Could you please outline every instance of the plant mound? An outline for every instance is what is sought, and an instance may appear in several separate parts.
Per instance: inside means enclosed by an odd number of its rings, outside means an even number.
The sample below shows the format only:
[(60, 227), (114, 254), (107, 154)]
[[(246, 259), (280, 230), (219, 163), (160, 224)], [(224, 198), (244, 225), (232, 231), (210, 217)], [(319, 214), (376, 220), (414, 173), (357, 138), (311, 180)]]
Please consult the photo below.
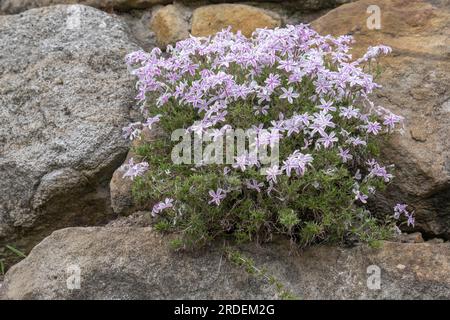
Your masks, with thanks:
[[(383, 164), (378, 161), (380, 139), (402, 127), (402, 118), (371, 102), (369, 95), (379, 87), (373, 80), (381, 70), (375, 58), (392, 50), (385, 46), (370, 47), (362, 58), (353, 60), (349, 52), (353, 39), (349, 36), (334, 37), (320, 35), (305, 24), (272, 30), (259, 29), (249, 38), (225, 30), (211, 37), (192, 37), (167, 48), (165, 54), (156, 48), (149, 53), (141, 51), (129, 54), (126, 61), (137, 78), (138, 98), (146, 121), (131, 124), (124, 129), (124, 135), (131, 139), (139, 138), (144, 128), (158, 128), (161, 133), (158, 140), (150, 144), (142, 143), (134, 150), (141, 159), (125, 166), (125, 176), (134, 179), (133, 193), (138, 201), (151, 205), (157, 230), (176, 232), (181, 237), (173, 243), (178, 247), (190, 247), (204, 244), (219, 236), (232, 237), (240, 241), (256, 240), (265, 241), (275, 234), (287, 234), (301, 246), (324, 241), (330, 242), (357, 241), (372, 242), (390, 237), (398, 228), (401, 215), (403, 223), (414, 224), (413, 214), (402, 203), (396, 206), (394, 214), (375, 216), (367, 208), (367, 200), (392, 180), (392, 166)], [(210, 155), (203, 151), (200, 161), (193, 156), (182, 163), (174, 161), (174, 151), (181, 142), (173, 138), (173, 133), (181, 129), (193, 139), (188, 144), (192, 151), (205, 150), (206, 146), (220, 142), (227, 148), (235, 139), (227, 139), (229, 132), (250, 130), (245, 152), (233, 151), (231, 163), (221, 158), (221, 148), (216, 148)], [(266, 148), (277, 151), (276, 162), (265, 163), (258, 153)]]

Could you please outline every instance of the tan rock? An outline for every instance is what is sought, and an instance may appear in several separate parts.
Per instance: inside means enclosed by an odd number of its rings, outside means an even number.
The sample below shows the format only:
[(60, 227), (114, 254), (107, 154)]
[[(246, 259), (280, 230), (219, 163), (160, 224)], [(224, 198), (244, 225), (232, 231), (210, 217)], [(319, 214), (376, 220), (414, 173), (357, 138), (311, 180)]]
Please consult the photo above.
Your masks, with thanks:
[(231, 25), (233, 32), (241, 31), (243, 35), (250, 37), (253, 31), (254, 31), (258, 28), (273, 28), (281, 26), (281, 20), (278, 14), (269, 11), (246, 5), (238, 4), (220, 4), (216, 5), (210, 5), (201, 7), (194, 10), (192, 20), (192, 34), (195, 36), (206, 36), (214, 34)]
[(375, 98), (378, 103), (389, 108), (406, 118), (406, 134), (393, 137), (382, 151), (388, 162), (394, 162), (397, 167), (395, 181), (378, 204), (383, 211), (390, 211), (395, 200), (407, 203), (416, 211), (418, 230), (450, 238), (450, 117), (448, 105), (450, 100), (450, 8), (448, 0), (433, 1), (417, 0), (381, 0), (376, 2), (381, 14), (381, 29), (370, 30), (367, 25), (367, 19), (371, 15), (366, 12), (368, 7), (374, 3), (370, 0), (362, 0), (339, 7), (313, 22), (312, 26), (320, 33), (338, 35), (353, 33), (356, 41), (354, 53), (357, 57), (371, 45), (384, 44), (393, 47), (393, 54), (381, 61), (383, 72), (378, 81), (383, 86)]
[(177, 41), (185, 39), (189, 37), (189, 25), (186, 18), (181, 10), (177, 6), (173, 5), (168, 5), (159, 9), (155, 12), (150, 24), (152, 29), (155, 34), (158, 44), (164, 49), (167, 45), (176, 43)]

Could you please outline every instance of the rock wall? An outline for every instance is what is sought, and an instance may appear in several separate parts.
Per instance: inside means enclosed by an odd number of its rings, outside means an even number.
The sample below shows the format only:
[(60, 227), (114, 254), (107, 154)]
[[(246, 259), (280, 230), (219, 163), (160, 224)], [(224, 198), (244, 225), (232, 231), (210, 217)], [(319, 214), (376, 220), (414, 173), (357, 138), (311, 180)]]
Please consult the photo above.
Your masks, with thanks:
[[(367, 9), (374, 1), (362, 0), (347, 4), (348, 0), (260, 1), (245, 2), (237, 1), (96, 0), (0, 0), (0, 78), (0, 258), (7, 256), (3, 245), (12, 244), (25, 252), (54, 230), (70, 226), (86, 226), (104, 224), (119, 215), (129, 214), (139, 209), (131, 197), (131, 184), (123, 179), (119, 167), (129, 153), (129, 145), (121, 136), (121, 128), (134, 119), (134, 79), (128, 74), (123, 59), (127, 53), (142, 48), (149, 50), (158, 44), (161, 48), (192, 35), (207, 36), (229, 25), (249, 36), (255, 28), (309, 22), (322, 34), (352, 34), (356, 41), (354, 56), (358, 56), (371, 45), (384, 44), (393, 47), (393, 54), (381, 61), (383, 72), (379, 81), (383, 86), (375, 98), (380, 103), (406, 118), (406, 132), (387, 141), (382, 153), (386, 161), (395, 163), (397, 170), (395, 182), (372, 204), (379, 213), (388, 214), (396, 201), (404, 202), (414, 209), (417, 217), (416, 230), (423, 232), (426, 238), (440, 237), (450, 239), (450, 37), (450, 4), (448, 0), (379, 0), (381, 29), (367, 28)], [(196, 255), (180, 255), (169, 250), (164, 239), (149, 228), (128, 228), (129, 223), (137, 226), (148, 225), (148, 212), (139, 212), (112, 222), (106, 228), (70, 228), (55, 232), (36, 247), (27, 258), (9, 271), (0, 294), (5, 299), (35, 298), (39, 299), (172, 298), (277, 298), (273, 288), (224, 261), (222, 247), (214, 246)], [(450, 298), (450, 249), (448, 241), (434, 240), (426, 243), (385, 243), (382, 249), (376, 250), (363, 246), (347, 249), (321, 246), (296, 255), (287, 242), (279, 241), (263, 248), (251, 245), (238, 248), (283, 281), (296, 296), (307, 299), (383, 298), (412, 299)], [(68, 290), (66, 284), (68, 264), (78, 264), (82, 271), (82, 290)], [(367, 285), (367, 267), (372, 264), (382, 267), (382, 290), (368, 290)], [(409, 236), (404, 242), (418, 242), (417, 233)], [(58, 5), (77, 2), (88, 5)]]
[(163, 5), (177, 3), (192, 6), (199, 6), (207, 4), (221, 3), (225, 2), (232, 3), (241, 2), (264, 6), (275, 6), (286, 7), (291, 9), (307, 11), (313, 11), (328, 8), (332, 8), (344, 3), (353, 1), (351, 0), (291, 0), (285, 1), (277, 0), (243, 1), (233, 0), (229, 1), (225, 0), (213, 0), (209, 1), (201, 0), (183, 0), (179, 1), (167, 0), (0, 0), (0, 12), (7, 14), (15, 14), (32, 8), (48, 6), (60, 4), (83, 4), (111, 11), (111, 10), (128, 11), (135, 9), (143, 9), (152, 7), (156, 5)]

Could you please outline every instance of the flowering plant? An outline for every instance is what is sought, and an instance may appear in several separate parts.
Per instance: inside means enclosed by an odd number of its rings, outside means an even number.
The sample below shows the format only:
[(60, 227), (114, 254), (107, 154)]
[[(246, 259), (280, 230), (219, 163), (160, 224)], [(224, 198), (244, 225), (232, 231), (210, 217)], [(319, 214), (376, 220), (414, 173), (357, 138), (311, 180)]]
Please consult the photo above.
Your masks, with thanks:
[[(390, 236), (395, 226), (392, 217), (374, 215), (365, 208), (369, 197), (393, 179), (392, 166), (385, 166), (377, 161), (379, 137), (401, 129), (402, 118), (369, 100), (369, 95), (380, 86), (374, 82), (373, 61), (378, 55), (390, 53), (391, 49), (385, 46), (371, 47), (363, 57), (353, 61), (350, 53), (352, 36), (321, 36), (305, 24), (272, 30), (258, 29), (251, 38), (225, 30), (211, 37), (192, 37), (167, 48), (165, 54), (156, 48), (149, 53), (139, 51), (127, 55), (127, 62), (137, 79), (138, 99), (147, 121), (131, 124), (124, 129), (124, 135), (131, 139), (138, 138), (145, 127), (152, 129), (157, 126), (163, 130), (157, 142), (141, 144), (134, 149), (143, 162), (129, 164), (125, 175), (134, 179), (134, 196), (143, 203), (153, 203), (153, 215), (157, 217), (156, 227), (161, 230), (172, 230), (181, 234), (179, 245), (201, 244), (220, 235), (233, 235), (237, 240), (267, 239), (274, 233), (288, 234), (301, 245), (322, 241), (342, 241), (354, 239), (370, 242)], [(248, 153), (234, 154), (233, 164), (174, 164), (170, 156), (174, 143), (170, 138), (173, 131), (180, 128), (195, 135), (223, 139), (227, 130), (237, 128), (252, 129), (261, 135), (249, 143), (259, 148), (279, 143), (279, 163), (269, 167), (261, 174), (262, 162)], [(400, 213), (407, 215), (408, 224), (414, 223), (412, 215), (402, 206), (396, 208), (395, 218), (400, 219)]]

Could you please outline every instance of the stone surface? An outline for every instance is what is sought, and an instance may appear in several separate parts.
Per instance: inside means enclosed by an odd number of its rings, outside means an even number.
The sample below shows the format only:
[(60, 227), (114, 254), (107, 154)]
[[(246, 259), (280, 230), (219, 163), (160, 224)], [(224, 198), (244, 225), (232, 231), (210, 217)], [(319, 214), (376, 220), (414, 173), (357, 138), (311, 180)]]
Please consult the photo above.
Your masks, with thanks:
[(152, 220), (151, 211), (137, 211), (127, 216), (120, 216), (116, 219), (113, 220), (106, 225), (106, 227), (116, 227), (114, 228), (123, 227), (147, 227), (151, 226)]
[(415, 210), (417, 219), (417, 229), (428, 235), (450, 238), (450, 130), (450, 36), (450, 2), (446, 0), (428, 1), (424, 0), (383, 0), (377, 1), (381, 14), (381, 29), (368, 30), (366, 21), (369, 16), (365, 11), (374, 1), (363, 0), (336, 8), (311, 24), (320, 34), (353, 34), (356, 40), (355, 55), (360, 55), (369, 45), (384, 44), (393, 47), (393, 55), (381, 60), (383, 72), (378, 82), (384, 86), (375, 97), (378, 103), (391, 109), (406, 118), (406, 134), (393, 137), (383, 149), (386, 160), (396, 164), (396, 179), (384, 195), (377, 203), (381, 212), (390, 211), (396, 200), (406, 203)]
[[(113, 212), (118, 214), (125, 215), (129, 214), (137, 209), (135, 203), (132, 192), (133, 181), (128, 178), (124, 178), (123, 176), (125, 172), (122, 166), (114, 171), (112, 178), (110, 182), (111, 206)], [(132, 156), (131, 151), (127, 156), (125, 164)]]
[(433, 244), (437, 244), (444, 243), (444, 240), (440, 238), (435, 238), (428, 240), (427, 243)]
[(18, 13), (33, 8), (42, 7), (60, 4), (80, 4), (87, 5), (99, 8), (112, 10), (113, 9), (125, 10), (141, 8), (147, 8), (159, 4), (164, 4), (172, 2), (171, 0), (0, 0), (0, 12), (2, 11), (9, 14)]
[[(195, 253), (172, 252), (168, 247), (168, 239), (156, 233), (150, 228), (93, 228), (70, 228), (57, 231), (34, 248), (28, 257), (10, 269), (6, 275), (0, 298), (5, 299), (249, 299), (266, 299), (277, 298), (274, 289), (263, 280), (250, 275), (231, 263), (224, 257), (222, 245), (214, 246)], [(371, 249), (362, 245), (349, 249), (322, 246), (317, 246), (301, 253), (292, 248), (287, 240), (276, 240), (273, 244), (261, 246), (248, 245), (239, 249), (243, 256), (254, 259), (256, 268), (264, 268), (296, 296), (303, 299), (450, 299), (450, 244), (406, 244), (386, 242), (381, 249)], [(369, 266), (380, 268), (381, 286), (379, 290), (368, 289), (367, 283), (374, 271)], [(80, 273), (80, 289), (68, 290), (67, 283), (78, 266)]]
[(210, 5), (197, 8), (193, 13), (191, 31), (192, 35), (197, 36), (207, 36), (216, 33), (229, 26), (231, 26), (233, 32), (241, 31), (243, 35), (249, 37), (256, 28), (274, 28), (281, 25), (281, 20), (278, 14), (270, 11), (257, 8), (252, 6), (237, 4), (221, 4), (217, 5)]
[(175, 5), (168, 5), (154, 11), (151, 21), (151, 28), (155, 34), (158, 44), (164, 49), (167, 45), (176, 43), (177, 41), (185, 39), (189, 37), (189, 29), (190, 29), (188, 21), (189, 17), (182, 9)]
[[(128, 11), (134, 9), (148, 8), (156, 5), (176, 3), (172, 0), (0, 0), (0, 12), (10, 13), (16, 13), (33, 8), (53, 5), (58, 4), (73, 4), (78, 3), (92, 6), (108, 10), (117, 9), (123, 11)], [(226, 2), (241, 2), (250, 3), (256, 6), (274, 6), (281, 9), (285, 8), (291, 11), (297, 11), (308, 12), (333, 8), (344, 3), (350, 2), (353, 0), (290, 0), (286, 1), (278, 0), (243, 1), (235, 0), (213, 0), (209, 1), (205, 0), (183, 0), (175, 2), (181, 3), (195, 7), (206, 4)]]
[(410, 234), (404, 233), (403, 233), (400, 235), (399, 235), (397, 240), (403, 243), (423, 243), (424, 241), (424, 240), (421, 233), (419, 232), (416, 232), (412, 233), (408, 233)]
[(146, 51), (151, 51), (156, 45), (156, 41), (154, 32), (149, 28), (150, 23), (152, 15), (152, 9), (147, 9), (143, 10), (132, 10), (128, 12), (121, 12), (117, 17), (123, 21), (129, 26), (130, 32), (136, 40), (141, 48), (142, 48)]
[(130, 121), (130, 110), (134, 103), (134, 79), (129, 75), (124, 62), (125, 54), (138, 49), (125, 24), (113, 16), (93, 8), (79, 5), (65, 6), (64, 5), (30, 10), (19, 15), (0, 16), (0, 142), (0, 247), (7, 243), (26, 251), (31, 246), (54, 230), (66, 226), (99, 224), (106, 221), (111, 214), (108, 184), (113, 172), (122, 162), (128, 150), (128, 144), (121, 136), (121, 128)]
[[(132, 193), (133, 180), (123, 177), (125, 171), (124, 164), (125, 166), (132, 157), (137, 163), (140, 157), (135, 154), (133, 149), (145, 143), (151, 143), (157, 139), (161, 132), (155, 124), (151, 131), (147, 127), (143, 129), (140, 139), (135, 139), (132, 144), (133, 148), (129, 151), (123, 164), (114, 171), (110, 184), (111, 206), (114, 213), (121, 215), (126, 215), (141, 209), (145, 210), (146, 205), (138, 205), (134, 200)], [(148, 204), (146, 209), (148, 209), (150, 204)]]

